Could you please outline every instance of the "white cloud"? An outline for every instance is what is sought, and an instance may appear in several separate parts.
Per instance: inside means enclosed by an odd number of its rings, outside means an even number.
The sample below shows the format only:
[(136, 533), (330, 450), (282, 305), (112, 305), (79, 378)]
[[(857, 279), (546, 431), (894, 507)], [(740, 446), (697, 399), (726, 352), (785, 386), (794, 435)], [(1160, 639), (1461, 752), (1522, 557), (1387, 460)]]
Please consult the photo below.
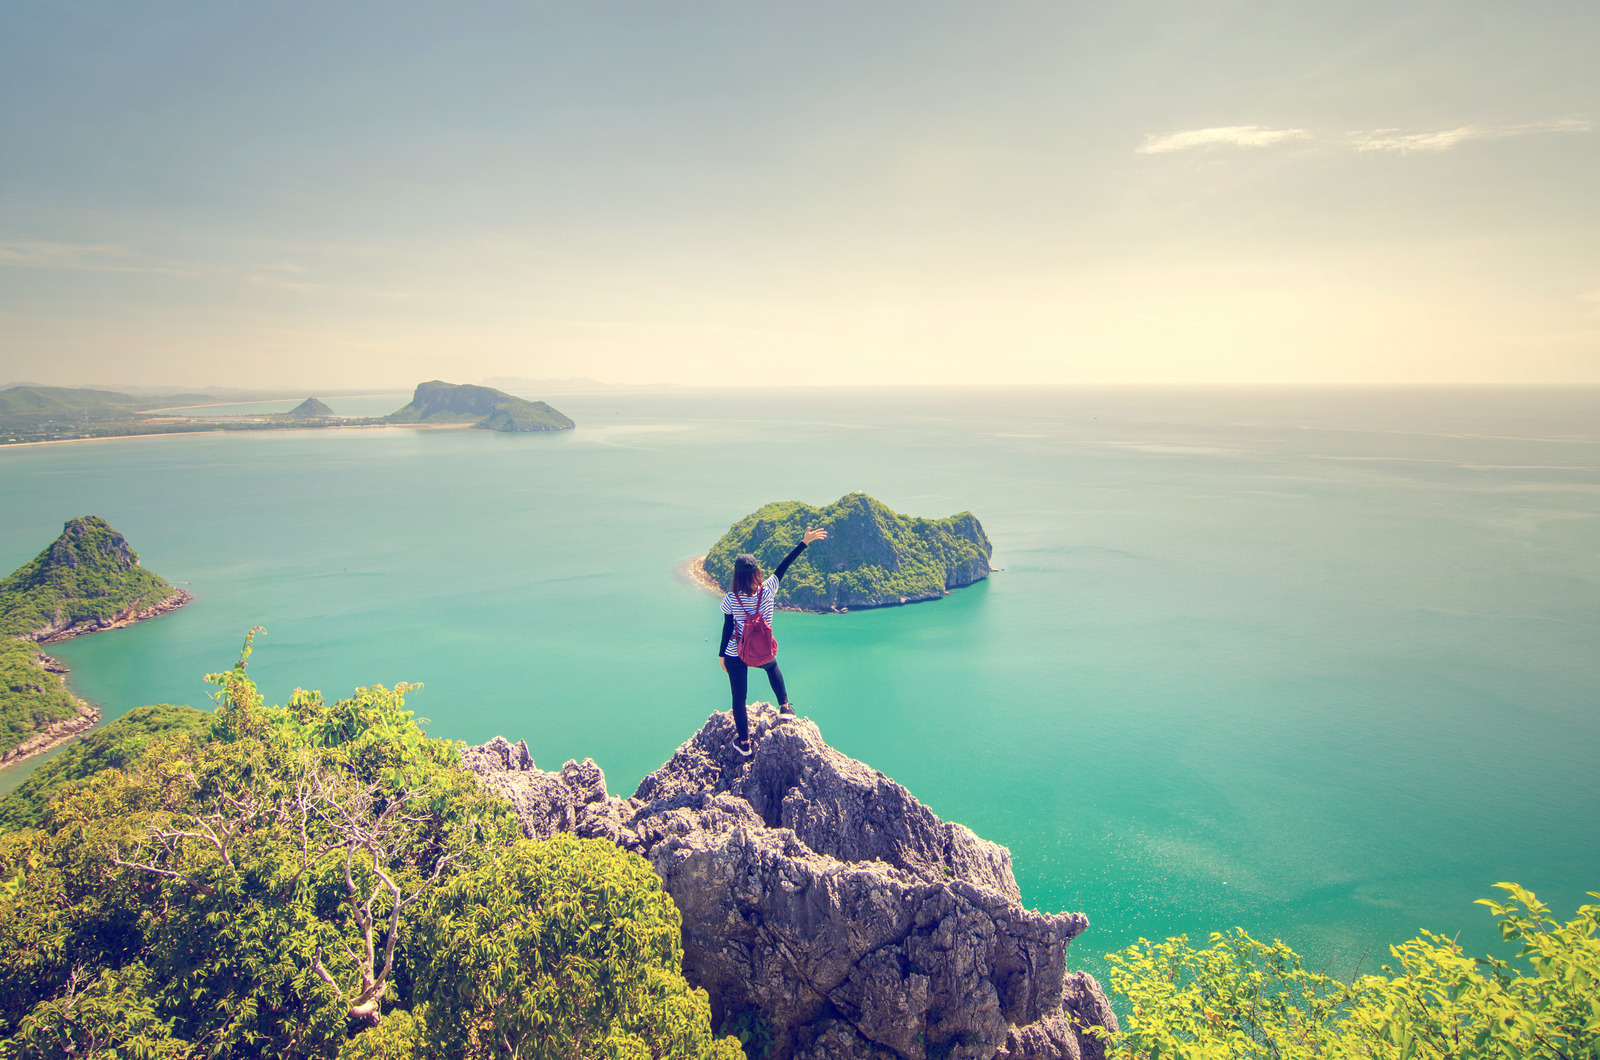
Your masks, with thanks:
[(1493, 126), (1466, 125), (1451, 129), (1417, 133), (1402, 133), (1397, 129), (1382, 129), (1350, 133), (1350, 144), (1360, 151), (1387, 151), (1405, 153), (1448, 150), (1464, 142), (1475, 140), (1492, 140), (1544, 132), (1570, 132), (1587, 131), (1593, 128), (1592, 123), (1584, 119), (1565, 118), (1539, 122)]
[(1221, 145), (1240, 147), (1261, 147), (1284, 142), (1311, 139), (1311, 135), (1303, 129), (1272, 129), (1254, 125), (1219, 127), (1185, 131), (1160, 136), (1148, 135), (1143, 144), (1136, 149), (1136, 153), (1165, 153), (1206, 146)]
[[(1399, 127), (1350, 132), (1341, 140), (1344, 144), (1359, 151), (1384, 151), (1397, 153), (1440, 152), (1472, 140), (1494, 140), (1539, 133), (1590, 131), (1594, 126), (1590, 120), (1579, 118), (1563, 118), (1537, 122), (1503, 125), (1465, 125), (1449, 129), (1421, 132), (1404, 132)], [(1162, 135), (1149, 134), (1135, 152), (1147, 154), (1166, 153), (1208, 146), (1261, 147), (1290, 142), (1314, 140), (1313, 134), (1301, 128), (1275, 129), (1252, 125), (1205, 128)]]

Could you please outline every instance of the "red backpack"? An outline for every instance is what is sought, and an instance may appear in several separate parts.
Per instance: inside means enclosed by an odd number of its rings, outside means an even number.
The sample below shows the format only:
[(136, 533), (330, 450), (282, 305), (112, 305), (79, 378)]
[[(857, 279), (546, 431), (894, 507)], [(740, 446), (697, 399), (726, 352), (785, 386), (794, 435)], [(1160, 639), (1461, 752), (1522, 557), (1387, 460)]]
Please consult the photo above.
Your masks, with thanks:
[(738, 657), (749, 666), (762, 667), (773, 662), (777, 653), (778, 645), (769, 622), (762, 613), (762, 600), (763, 588), (758, 590), (756, 606), (753, 614), (745, 610), (739, 594), (734, 592), (734, 598), (745, 618), (739, 638)]

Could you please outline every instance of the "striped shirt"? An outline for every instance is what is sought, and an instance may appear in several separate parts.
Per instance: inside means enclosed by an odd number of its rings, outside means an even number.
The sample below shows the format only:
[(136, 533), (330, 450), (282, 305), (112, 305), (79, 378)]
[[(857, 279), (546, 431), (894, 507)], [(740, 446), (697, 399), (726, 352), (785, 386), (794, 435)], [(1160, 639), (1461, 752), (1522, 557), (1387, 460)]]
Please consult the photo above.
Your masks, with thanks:
[(759, 602), (760, 613), (770, 625), (779, 583), (779, 575), (774, 573), (763, 582), (757, 595), (749, 595), (731, 591), (724, 595), (721, 607), (723, 613), (733, 619), (734, 633), (728, 639), (723, 652), (727, 656), (737, 656), (747, 615), (756, 615)]

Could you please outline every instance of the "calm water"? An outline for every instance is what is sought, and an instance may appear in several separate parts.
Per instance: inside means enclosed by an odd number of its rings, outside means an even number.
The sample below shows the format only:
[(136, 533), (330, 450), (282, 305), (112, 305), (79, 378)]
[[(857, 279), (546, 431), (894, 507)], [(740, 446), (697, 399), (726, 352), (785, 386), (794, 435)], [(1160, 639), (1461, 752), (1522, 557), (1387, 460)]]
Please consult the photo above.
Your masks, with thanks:
[(265, 626), (251, 669), (273, 701), (304, 685), (338, 696), (361, 684), (423, 681), (411, 702), (441, 736), (526, 738), (541, 766), (592, 755), (623, 795), (726, 699), (714, 652), (718, 606), (671, 573), (745, 513), (774, 498), (824, 503), (859, 488), (910, 514), (978, 513), (1003, 572), (936, 603), (842, 616), (780, 615), (776, 626), (793, 697), (836, 747), (893, 775), (941, 814), (1009, 846), (1030, 905), (1087, 911), (1095, 926), (1076, 947), (1079, 963), (1136, 939), (1242, 926), (1284, 939), (1340, 973), (1426, 926), (1488, 949), (1492, 920), (1472, 903), (1500, 879), (1524, 882), (1566, 913), (1600, 878), (1600, 391), (1172, 392), (992, 391), (601, 392), (560, 396), (581, 429), (549, 436), (460, 431), (363, 430), (194, 436), (0, 449), (0, 566), (9, 571), (47, 544), (71, 515), (99, 513), (128, 536), (149, 567), (196, 593), (196, 603), (159, 621), (61, 646), (79, 690), (114, 714), (146, 702), (206, 703), (201, 674), (230, 665), (246, 628)]

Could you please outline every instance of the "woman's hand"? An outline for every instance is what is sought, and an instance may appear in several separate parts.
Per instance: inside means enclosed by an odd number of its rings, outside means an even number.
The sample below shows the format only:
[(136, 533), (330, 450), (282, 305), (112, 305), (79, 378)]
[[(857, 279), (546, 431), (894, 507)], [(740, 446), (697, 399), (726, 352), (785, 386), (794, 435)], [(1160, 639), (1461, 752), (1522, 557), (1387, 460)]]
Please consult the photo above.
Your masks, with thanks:
[(825, 528), (819, 527), (813, 527), (806, 530), (803, 537), (803, 543), (808, 545), (814, 541), (825, 540), (828, 536), (828, 532)]
[(719, 664), (722, 669), (726, 674), (727, 670), (725, 657), (719, 657)]

